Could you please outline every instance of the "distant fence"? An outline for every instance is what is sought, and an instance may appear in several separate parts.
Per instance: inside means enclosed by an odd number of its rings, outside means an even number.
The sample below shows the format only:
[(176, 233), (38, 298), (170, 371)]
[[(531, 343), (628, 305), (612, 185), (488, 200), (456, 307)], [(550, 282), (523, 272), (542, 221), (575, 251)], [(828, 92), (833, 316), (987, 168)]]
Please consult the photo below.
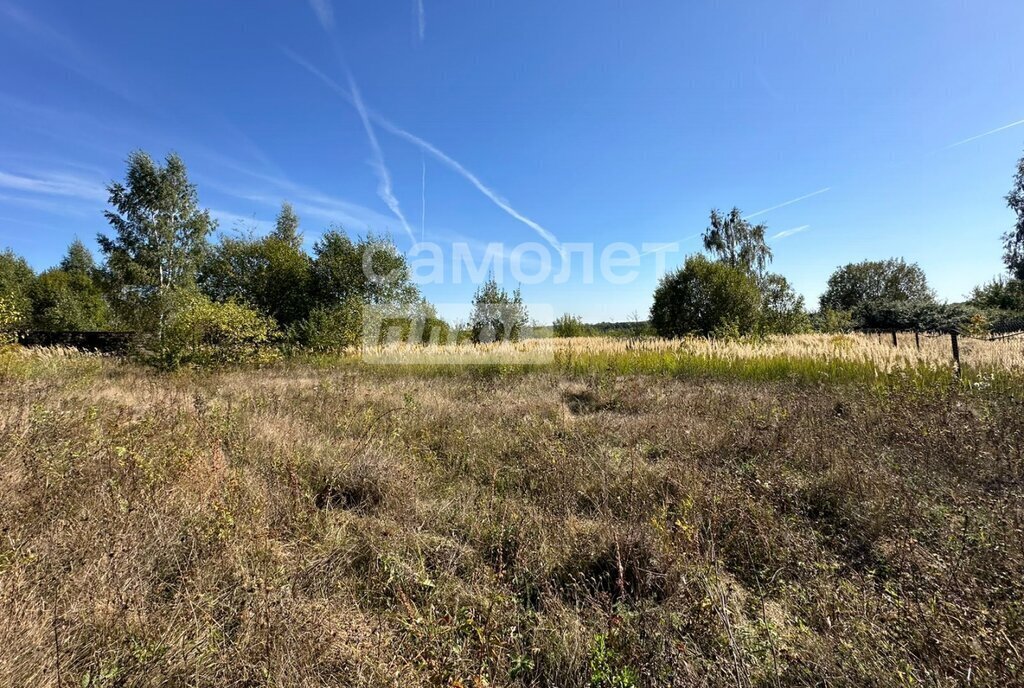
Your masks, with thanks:
[(76, 331), (51, 331), (31, 330), (19, 333), (18, 338), (18, 343), (24, 346), (45, 347), (66, 347), (101, 353), (125, 353), (130, 347), (134, 338), (134, 332)]
[(955, 373), (959, 379), (962, 371), (960, 342), (964, 339), (970, 339), (990, 342), (1015, 340), (1024, 337), (1024, 320), (1010, 322), (1005, 320), (1002, 327), (992, 327), (987, 334), (972, 334), (966, 333), (955, 327), (948, 327), (930, 330), (925, 329), (863, 328), (858, 329), (861, 333), (877, 335), (880, 341), (891, 338), (892, 347), (899, 347), (898, 334), (913, 335), (916, 348), (920, 350), (922, 337), (935, 338), (949, 338), (951, 358), (955, 366)]

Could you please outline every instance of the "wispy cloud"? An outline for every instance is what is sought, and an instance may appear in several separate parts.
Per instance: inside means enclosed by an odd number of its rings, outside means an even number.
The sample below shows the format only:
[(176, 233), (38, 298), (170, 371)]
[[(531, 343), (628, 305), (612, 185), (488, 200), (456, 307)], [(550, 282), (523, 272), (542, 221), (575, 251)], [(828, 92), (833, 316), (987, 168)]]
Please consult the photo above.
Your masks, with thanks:
[(0, 16), (8, 19), (8, 26), (16, 28), (16, 33), (29, 37), (33, 46), (48, 60), (72, 72), (125, 101), (134, 105), (147, 107), (138, 97), (136, 89), (128, 87), (122, 78), (114, 74), (110, 70), (76, 39), (47, 23), (18, 5), (6, 0), (0, 0)]
[(230, 228), (236, 230), (251, 230), (259, 232), (268, 232), (273, 226), (273, 222), (266, 219), (259, 219), (255, 213), (248, 215), (243, 215), (220, 209), (210, 209), (211, 216), (219, 222), (220, 229)]
[[(446, 165), (468, 181), (481, 193), (510, 216), (532, 229), (561, 253), (561, 244), (553, 233), (517, 210), (505, 199), (494, 190), (486, 185), (470, 170), (432, 144), (391, 122), (382, 116), (367, 109), (368, 117), (382, 129), (407, 141)], [(348, 102), (353, 102), (354, 97), (330, 77), (304, 59), (285, 48), (286, 55), (295, 62), (321, 81)]]
[(744, 216), (744, 219), (750, 219), (767, 213), (808, 199), (825, 193), (831, 190), (831, 187), (826, 187), (813, 192), (784, 202), (777, 205), (750, 213)]
[(331, 0), (309, 0), (310, 5), (322, 27), (327, 31), (333, 30), (334, 24), (334, 15)]
[(415, 5), (417, 21), (418, 37), (421, 42), (425, 39), (426, 27), (426, 18), (424, 0), (415, 0)]
[(1024, 119), (1019, 120), (980, 134), (975, 135), (949, 145), (945, 148), (947, 149), (953, 148), (1005, 130), (1022, 125), (1024, 125)]
[(781, 239), (806, 231), (810, 229), (811, 225), (803, 225), (801, 226), (781, 231), (771, 236), (770, 239)]
[(0, 171), (0, 188), (34, 194), (51, 195), (93, 201), (105, 201), (107, 197), (103, 182), (101, 182), (66, 173), (36, 173), (29, 176), (7, 172)]

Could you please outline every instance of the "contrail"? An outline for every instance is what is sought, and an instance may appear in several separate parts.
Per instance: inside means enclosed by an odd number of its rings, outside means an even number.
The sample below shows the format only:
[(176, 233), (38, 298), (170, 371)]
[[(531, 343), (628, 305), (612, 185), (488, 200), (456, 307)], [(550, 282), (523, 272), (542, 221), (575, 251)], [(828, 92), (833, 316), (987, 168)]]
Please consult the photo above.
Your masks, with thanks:
[(317, 17), (324, 30), (329, 32), (333, 29), (334, 21), (333, 8), (331, 4), (331, 0), (309, 0), (310, 5)]
[(341, 47), (334, 33), (334, 20), (331, 0), (308, 0), (323, 28), (333, 42), (335, 50), (347, 76), (350, 96), (347, 101), (356, 109), (365, 130), (373, 155), (372, 165), (379, 180), (377, 194), (401, 223), (411, 242), (416, 243), (415, 236), (402, 210), (399, 202), (393, 191), (391, 174), (385, 162), (384, 157), (359, 89), (342, 53)]
[(787, 230), (781, 231), (771, 236), (770, 239), (780, 239), (788, 237), (805, 231), (810, 229), (810, 225), (805, 225), (797, 227)]
[(426, 18), (425, 13), (424, 0), (415, 0), (418, 26), (418, 37), (421, 42), (425, 39), (426, 25)]
[(493, 190), (488, 187), (474, 174), (461, 164), (427, 141), (395, 125), (378, 115), (373, 115), (374, 119), (381, 128), (413, 144), (434, 157), (461, 175), (496, 205), (511, 216), (532, 229), (536, 232), (557, 250), (561, 252), (561, 245), (554, 234), (536, 222), (523, 215), (511, 206), (508, 201), (500, 196)]
[(745, 215), (743, 219), (749, 219), (790, 205), (830, 191), (831, 187), (826, 187), (805, 195), (759, 211)]
[[(533, 230), (561, 253), (561, 244), (554, 234), (533, 220), (524, 215), (511, 206), (509, 202), (483, 183), (478, 177), (458, 162), (430, 143), (399, 127), (376, 113), (367, 111), (367, 116), (383, 129), (411, 143), (452, 169), (462, 176), (503, 211)], [(307, 61), (285, 48), (286, 55), (295, 62), (316, 77), (350, 103), (354, 100), (353, 95), (349, 93), (335, 81)]]
[(346, 69), (352, 103), (359, 115), (363, 125), (374, 156), (373, 164), (379, 180), (378, 195), (385, 203), (402, 224), (411, 241), (415, 244), (415, 236), (402, 211), (398, 200), (393, 192), (391, 175), (385, 163), (382, 150), (380, 146), (373, 126), (357, 85), (351, 72)]
[(948, 149), (959, 146), (996, 133), (1024, 124), (1024, 119), (1017, 121), (997, 128), (962, 140), (945, 147)]

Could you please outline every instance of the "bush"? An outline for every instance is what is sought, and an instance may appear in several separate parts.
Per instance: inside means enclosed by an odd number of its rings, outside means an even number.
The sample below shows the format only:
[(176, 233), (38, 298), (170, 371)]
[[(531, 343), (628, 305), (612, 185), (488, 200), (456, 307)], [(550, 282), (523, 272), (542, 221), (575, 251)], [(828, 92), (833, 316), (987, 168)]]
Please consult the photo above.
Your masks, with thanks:
[(21, 316), (14, 304), (14, 299), (7, 296), (0, 295), (0, 346), (14, 343), (17, 339), (15, 329), (20, 320)]
[(588, 336), (592, 334), (591, 328), (584, 324), (580, 317), (566, 313), (555, 320), (553, 324), (553, 336), (563, 338), (581, 337)]
[(852, 312), (844, 310), (837, 310), (826, 308), (810, 316), (810, 321), (813, 329), (819, 332), (831, 334), (840, 334), (852, 332), (855, 328), (855, 324)]
[(243, 305), (234, 302), (216, 303), (197, 293), (189, 293), (178, 300), (163, 337), (159, 363), (169, 368), (187, 364), (199, 366), (267, 362), (275, 357), (271, 345), (277, 333), (274, 321)]
[(318, 306), (311, 311), (307, 319), (297, 325), (293, 330), (291, 339), (315, 352), (337, 352), (359, 345), (363, 334), (363, 315), (364, 305), (359, 299), (351, 298), (338, 304)]
[(720, 262), (712, 262), (700, 254), (689, 257), (680, 269), (663, 277), (654, 295), (654, 302), (651, 309), (651, 323), (660, 336), (671, 337), (694, 335), (708, 336), (723, 328), (743, 334), (751, 333), (760, 323), (761, 294), (755, 279), (745, 271)]

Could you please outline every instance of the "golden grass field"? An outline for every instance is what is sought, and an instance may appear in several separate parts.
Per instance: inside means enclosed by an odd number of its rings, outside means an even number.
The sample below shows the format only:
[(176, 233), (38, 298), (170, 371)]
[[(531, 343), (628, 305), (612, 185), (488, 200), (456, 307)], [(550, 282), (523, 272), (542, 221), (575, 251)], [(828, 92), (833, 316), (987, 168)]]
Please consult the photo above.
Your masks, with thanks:
[(282, 361), (264, 368), (157, 373), (129, 362), (68, 352), (4, 352), (0, 364), (0, 686), (673, 686), (1003, 686), (1020, 684), (1024, 669), (1024, 402), (1006, 388), (1019, 372), (1019, 343), (965, 341), (962, 356), (976, 378), (956, 385), (942, 340), (924, 340), (920, 354), (906, 337), (897, 349), (870, 336), (805, 336), (755, 343), (553, 340), (432, 352), (470, 364), (488, 360), (488, 348), (550, 351), (544, 364), (377, 366), (356, 356)]

